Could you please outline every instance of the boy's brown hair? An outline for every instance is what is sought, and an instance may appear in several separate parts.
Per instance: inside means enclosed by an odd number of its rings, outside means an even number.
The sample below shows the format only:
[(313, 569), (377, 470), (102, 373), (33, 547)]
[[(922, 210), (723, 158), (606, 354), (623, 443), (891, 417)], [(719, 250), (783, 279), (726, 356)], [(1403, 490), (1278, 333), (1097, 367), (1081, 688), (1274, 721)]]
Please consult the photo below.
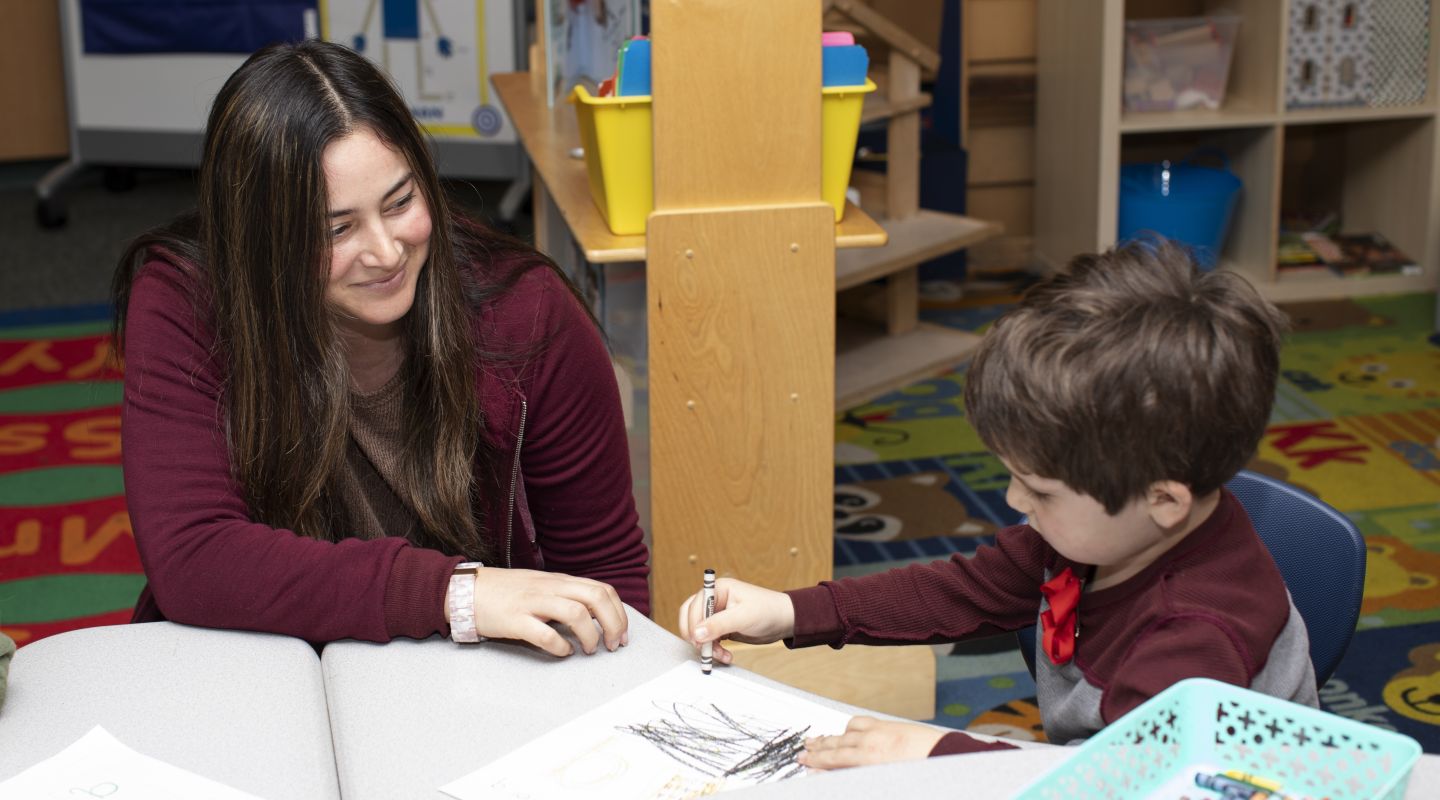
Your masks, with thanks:
[(1113, 515), (1158, 480), (1181, 481), (1199, 496), (1217, 489), (1247, 463), (1262, 437), (1273, 405), (1285, 317), (1239, 275), (1223, 270), (1200, 272), (1189, 252), (1180, 245), (1153, 239), (1134, 242), (1101, 254), (1076, 256), (1065, 271), (1038, 284), (986, 334), (966, 374), (966, 411), (986, 446), (1021, 470), (1058, 481), (1097, 500)]

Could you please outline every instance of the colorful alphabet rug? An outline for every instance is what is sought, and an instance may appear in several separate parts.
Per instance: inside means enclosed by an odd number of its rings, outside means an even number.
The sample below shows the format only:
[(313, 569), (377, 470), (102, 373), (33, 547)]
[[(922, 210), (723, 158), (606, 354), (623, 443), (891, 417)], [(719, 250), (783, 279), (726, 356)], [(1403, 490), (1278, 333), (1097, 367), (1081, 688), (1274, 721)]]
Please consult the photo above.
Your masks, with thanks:
[(70, 629), (127, 621), (144, 580), (125, 508), (120, 460), (120, 377), (109, 357), (109, 306), (0, 313), (0, 630), (21, 645)]

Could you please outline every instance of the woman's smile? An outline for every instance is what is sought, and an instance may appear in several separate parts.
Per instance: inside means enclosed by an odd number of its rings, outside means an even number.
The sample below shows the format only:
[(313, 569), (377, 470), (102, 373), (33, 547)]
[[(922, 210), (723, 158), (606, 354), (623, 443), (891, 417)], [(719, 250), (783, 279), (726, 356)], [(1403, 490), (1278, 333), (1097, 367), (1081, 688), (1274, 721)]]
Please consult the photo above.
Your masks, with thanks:
[(355, 285), (356, 288), (383, 293), (390, 293), (403, 286), (407, 269), (403, 267), (387, 276)]

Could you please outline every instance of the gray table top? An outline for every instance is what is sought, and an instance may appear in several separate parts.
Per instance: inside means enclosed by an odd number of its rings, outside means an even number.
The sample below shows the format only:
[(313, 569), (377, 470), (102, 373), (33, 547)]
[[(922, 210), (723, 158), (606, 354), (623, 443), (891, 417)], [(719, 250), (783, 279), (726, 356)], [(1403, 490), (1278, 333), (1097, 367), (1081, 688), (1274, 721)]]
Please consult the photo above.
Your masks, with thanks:
[(0, 782), (69, 747), (98, 724), (133, 750), (263, 798), (335, 798), (339, 796), (319, 657), (306, 642), (284, 636), (194, 628), (166, 622), (82, 629), (43, 639), (18, 650), (12, 663), (7, 700), (0, 712)]
[[(399, 640), (383, 645), (341, 641), (326, 648), (322, 659), (303, 641), (272, 635), (211, 630), (163, 623), (87, 629), (44, 639), (20, 650), (13, 665), (9, 699), (0, 714), (0, 782), (66, 748), (97, 723), (139, 752), (264, 798), (445, 798), (438, 788), (695, 656), (688, 645), (631, 610), (630, 645), (617, 652), (557, 659), (522, 646), (495, 642), (461, 647), (438, 637), (423, 641)], [(902, 790), (905, 797), (1006, 798), (1075, 750), (1041, 745), (1018, 751), (966, 755), (831, 773), (726, 794), (749, 799), (869, 800)], [(1440, 757), (1425, 755), (1414, 770), (1406, 800), (1440, 797)], [(732, 674), (850, 713), (872, 713), (793, 689), (737, 668)]]
[[(369, 798), (448, 797), (437, 789), (475, 770), (538, 736), (671, 669), (678, 663), (697, 661), (692, 647), (630, 608), (630, 644), (616, 652), (558, 659), (518, 645), (487, 643), (462, 647), (438, 638), (421, 641), (397, 640), (384, 645), (340, 641), (325, 648), (323, 660), (342, 795), (349, 800)], [(853, 714), (870, 712), (797, 690), (737, 668), (732, 674)]]

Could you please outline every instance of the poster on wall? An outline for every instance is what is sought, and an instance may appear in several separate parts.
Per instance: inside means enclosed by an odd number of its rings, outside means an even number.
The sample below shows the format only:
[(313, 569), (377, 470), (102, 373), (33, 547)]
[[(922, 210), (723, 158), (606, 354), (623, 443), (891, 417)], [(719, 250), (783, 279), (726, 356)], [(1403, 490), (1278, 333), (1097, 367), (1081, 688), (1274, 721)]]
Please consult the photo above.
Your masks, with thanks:
[(540, 5), (546, 34), (546, 70), (551, 86), (547, 99), (552, 107), (563, 100), (575, 85), (584, 85), (593, 94), (600, 82), (615, 73), (619, 49), (630, 38), (641, 33), (641, 23), (638, 0), (545, 0)]
[(515, 141), (513, 131), (497, 100), (489, 79), (492, 72), (514, 70), (513, 3), (479, 0), (320, 0), (321, 34), (324, 38), (353, 48), (384, 69), (395, 80), (417, 120), (432, 136), (493, 141)]

